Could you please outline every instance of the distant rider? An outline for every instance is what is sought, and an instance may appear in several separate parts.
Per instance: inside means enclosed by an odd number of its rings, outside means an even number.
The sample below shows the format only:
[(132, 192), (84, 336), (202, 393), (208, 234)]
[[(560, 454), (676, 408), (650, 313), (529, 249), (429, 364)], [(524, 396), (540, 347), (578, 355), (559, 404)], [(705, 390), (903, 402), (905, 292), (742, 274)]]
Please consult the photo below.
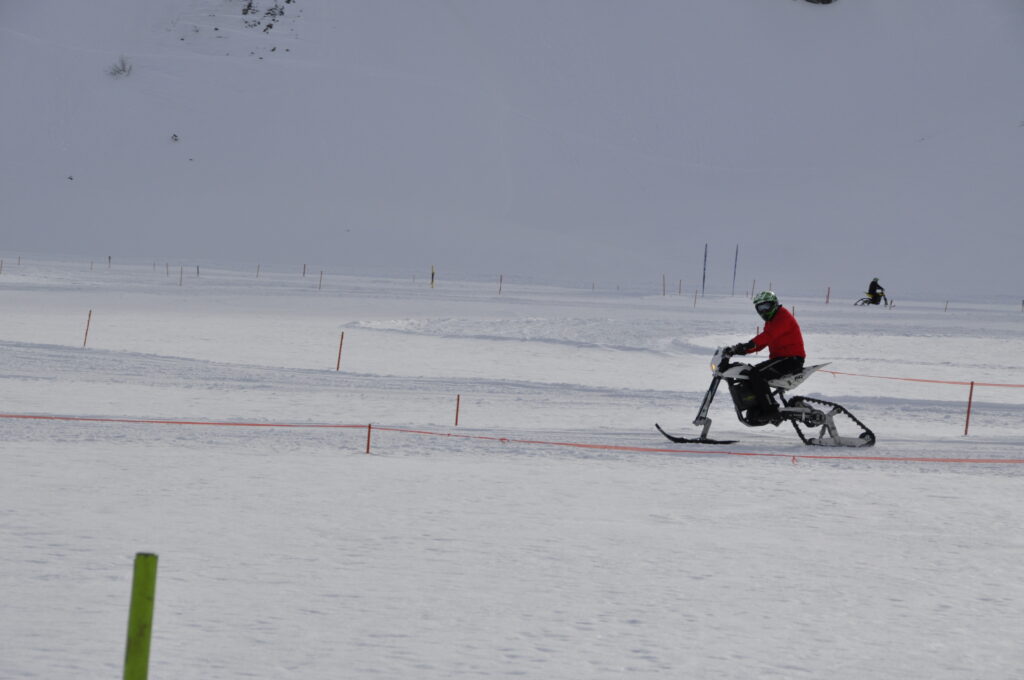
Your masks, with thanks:
[(761, 409), (776, 425), (779, 421), (777, 408), (770, 398), (769, 381), (802, 371), (806, 357), (801, 329), (792, 313), (781, 305), (773, 291), (762, 291), (753, 300), (756, 311), (765, 322), (764, 330), (749, 341), (727, 348), (728, 354), (743, 355), (769, 347), (769, 359), (751, 367), (749, 374), (749, 384), (755, 394)]
[(878, 276), (872, 279), (867, 292), (867, 295), (872, 305), (877, 305), (884, 299), (887, 307), (888, 305), (888, 300), (885, 295), (885, 290), (879, 282)]

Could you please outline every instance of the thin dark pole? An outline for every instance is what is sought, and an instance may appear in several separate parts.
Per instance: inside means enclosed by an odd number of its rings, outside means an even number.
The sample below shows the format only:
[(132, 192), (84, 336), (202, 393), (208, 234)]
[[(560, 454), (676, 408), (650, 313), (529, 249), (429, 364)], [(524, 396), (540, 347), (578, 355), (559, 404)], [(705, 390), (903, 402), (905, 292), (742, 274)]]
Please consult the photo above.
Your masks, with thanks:
[(707, 261), (708, 249), (708, 245), (706, 242), (704, 252), (704, 257), (702, 278), (701, 291), (701, 297), (703, 297), (705, 292), (706, 277)]
[(739, 248), (738, 243), (736, 246), (734, 260), (734, 270), (732, 282), (732, 290), (731, 294), (735, 296), (735, 285), (737, 273), (738, 263), (738, 254)]

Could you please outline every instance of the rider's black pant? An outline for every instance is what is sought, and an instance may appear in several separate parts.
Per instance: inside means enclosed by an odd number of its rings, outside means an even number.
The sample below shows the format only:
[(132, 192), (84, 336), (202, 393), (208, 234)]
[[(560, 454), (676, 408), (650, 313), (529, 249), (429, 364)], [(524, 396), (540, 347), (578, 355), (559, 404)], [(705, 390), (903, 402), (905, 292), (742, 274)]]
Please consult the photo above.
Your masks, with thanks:
[(769, 381), (787, 375), (802, 371), (804, 364), (804, 357), (794, 356), (792, 357), (776, 357), (754, 365), (749, 372), (749, 382), (763, 411), (767, 412), (771, 406)]

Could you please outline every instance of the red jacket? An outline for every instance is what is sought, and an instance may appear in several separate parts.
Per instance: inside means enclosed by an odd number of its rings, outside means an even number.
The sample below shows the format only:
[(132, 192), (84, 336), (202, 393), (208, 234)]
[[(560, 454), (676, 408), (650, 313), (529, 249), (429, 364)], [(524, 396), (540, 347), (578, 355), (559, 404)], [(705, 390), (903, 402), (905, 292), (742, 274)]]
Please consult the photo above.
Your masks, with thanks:
[(765, 323), (764, 331), (751, 340), (755, 346), (754, 351), (759, 351), (765, 347), (769, 347), (770, 353), (769, 358), (786, 357), (806, 357), (801, 330), (794, 316), (785, 308), (780, 306), (774, 316)]

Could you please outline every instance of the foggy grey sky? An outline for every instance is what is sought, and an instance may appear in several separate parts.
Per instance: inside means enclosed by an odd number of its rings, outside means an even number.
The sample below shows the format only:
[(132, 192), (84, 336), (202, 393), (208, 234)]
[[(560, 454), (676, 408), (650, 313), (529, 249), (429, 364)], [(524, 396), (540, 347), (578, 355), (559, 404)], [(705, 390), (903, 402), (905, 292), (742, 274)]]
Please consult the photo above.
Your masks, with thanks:
[[(842, 0), (826, 7), (795, 0), (479, 2), (295, 0), (269, 31), (244, 25), (240, 0), (99, 0), (85, 4), (42, 0), (0, 5), (0, 116), (0, 258), (32, 253), (322, 264), (402, 273), (436, 266), (453, 276), (498, 274), (614, 284), (668, 278), (698, 284), (704, 243), (711, 244), (711, 289), (729, 291), (734, 247), (740, 245), (740, 281), (772, 280), (780, 293), (814, 293), (829, 286), (854, 296), (873, 275), (906, 296), (1024, 295), (1021, 270), (1024, 161), (1024, 4), (1013, 0)], [(130, 76), (115, 79), (106, 72), (121, 54), (134, 66)]]

